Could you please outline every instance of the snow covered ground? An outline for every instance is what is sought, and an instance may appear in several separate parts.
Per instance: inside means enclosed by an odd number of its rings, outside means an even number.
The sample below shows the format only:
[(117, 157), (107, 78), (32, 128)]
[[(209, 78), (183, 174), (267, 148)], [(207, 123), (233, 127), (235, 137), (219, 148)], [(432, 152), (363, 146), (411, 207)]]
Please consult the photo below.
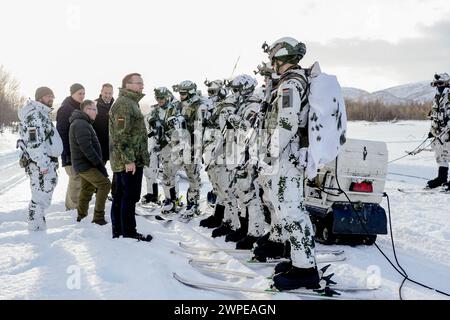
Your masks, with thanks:
[[(16, 185), (0, 191), (0, 299), (295, 299), (290, 295), (245, 294), (234, 292), (201, 290), (184, 286), (172, 278), (172, 272), (203, 282), (226, 282), (233, 285), (243, 285), (264, 289), (268, 287), (268, 280), (264, 277), (270, 274), (272, 267), (247, 266), (238, 261), (239, 256), (230, 256), (224, 253), (202, 254), (204, 258), (230, 259), (227, 268), (238, 271), (252, 272), (257, 276), (254, 280), (200, 273), (188, 264), (187, 253), (180, 250), (177, 242), (181, 241), (200, 246), (233, 246), (222, 239), (210, 239), (208, 230), (198, 227), (199, 218), (187, 224), (176, 222), (165, 224), (137, 216), (138, 231), (153, 234), (154, 240), (150, 243), (137, 242), (129, 239), (111, 239), (111, 224), (102, 227), (91, 223), (88, 219), (76, 224), (76, 211), (64, 212), (64, 200), (67, 177), (61, 169), (58, 186), (55, 191), (52, 205), (46, 214), (48, 229), (45, 233), (29, 233), (25, 222), (27, 205), (30, 197), (28, 180), (19, 180), (14, 135), (6, 133), (0, 139), (0, 186), (18, 181)], [(404, 194), (397, 191), (398, 187), (419, 188), (425, 184), (426, 180), (435, 176), (437, 170), (432, 152), (426, 151), (416, 156), (404, 158), (390, 165), (386, 192), (390, 195), (393, 229), (399, 259), (411, 278), (450, 293), (450, 196), (445, 194)], [(381, 288), (373, 292), (348, 296), (369, 299), (398, 299), (398, 286), (402, 279), (384, 259), (375, 247), (360, 246), (356, 247), (334, 246), (343, 249), (348, 258), (345, 262), (333, 263), (329, 271), (336, 273), (334, 280), (343, 285), (363, 285), (380, 279)], [(428, 133), (429, 122), (407, 121), (395, 123), (377, 123), (355, 122), (349, 123), (349, 137), (372, 140), (382, 140), (388, 143), (389, 159), (398, 158), (422, 142)], [(403, 294), (404, 299), (442, 299), (447, 298), (407, 282)], [(379, 236), (377, 243), (389, 256), (393, 258), (389, 236)], [(210, 187), (209, 182), (202, 186), (203, 198)], [(180, 190), (185, 191), (187, 187), (183, 181)], [(111, 205), (107, 202), (107, 213)]]

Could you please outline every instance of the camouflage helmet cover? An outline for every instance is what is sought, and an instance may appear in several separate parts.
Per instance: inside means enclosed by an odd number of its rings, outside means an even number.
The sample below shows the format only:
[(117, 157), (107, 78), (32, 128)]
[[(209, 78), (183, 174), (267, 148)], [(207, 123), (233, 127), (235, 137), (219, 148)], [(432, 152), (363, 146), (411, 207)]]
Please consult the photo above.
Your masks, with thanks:
[(269, 54), (270, 60), (277, 59), (281, 60), (290, 59), (297, 57), (299, 61), (303, 58), (306, 53), (306, 46), (304, 43), (300, 42), (293, 38), (289, 37), (284, 37), (275, 41), (270, 47), (265, 43), (263, 46), (264, 51)]
[(163, 98), (168, 99), (173, 96), (170, 90), (169, 90), (165, 87), (157, 87), (159, 88), (155, 88), (154, 91), (155, 98)]
[(187, 93), (192, 96), (193, 94), (194, 96), (197, 92), (197, 88), (196, 84), (189, 80), (184, 80), (186, 81), (182, 81), (180, 84), (176, 85), (173, 86), (173, 90), (176, 92), (183, 93)]

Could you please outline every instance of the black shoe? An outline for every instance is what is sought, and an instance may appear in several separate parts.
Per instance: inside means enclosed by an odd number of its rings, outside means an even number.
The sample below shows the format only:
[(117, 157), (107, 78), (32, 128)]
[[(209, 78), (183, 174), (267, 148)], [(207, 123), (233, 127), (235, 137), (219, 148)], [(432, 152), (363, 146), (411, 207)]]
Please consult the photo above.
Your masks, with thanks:
[(225, 207), (221, 205), (215, 205), (215, 210), (213, 215), (207, 218), (200, 221), (200, 225), (201, 227), (212, 228), (216, 228), (220, 226), (222, 222), (224, 215), (224, 211)]
[(438, 172), (438, 177), (434, 179), (427, 182), (427, 187), (431, 189), (441, 186), (445, 185), (447, 182), (448, 176), (448, 172), (449, 168), (447, 167), (439, 167)]
[(274, 273), (275, 275), (279, 273), (283, 273), (289, 271), (292, 267), (292, 261), (284, 261), (277, 264), (274, 269)]
[(141, 241), (150, 242), (153, 238), (150, 234), (146, 235), (141, 234), (136, 232), (133, 236), (129, 237), (131, 238), (138, 239), (136, 240)]
[(258, 238), (250, 235), (246, 235), (245, 237), (240, 240), (236, 243), (236, 249), (249, 250), (253, 249), (253, 247), (256, 242)]
[(77, 218), (77, 222), (81, 222), (81, 219), (82, 221), (85, 217), (86, 219), (86, 216), (82, 216), (78, 215)]
[(162, 215), (163, 214), (175, 213), (176, 211), (176, 206), (175, 201), (174, 201), (170, 199), (165, 199), (162, 206), (161, 211)]
[(284, 256), (285, 251), (285, 247), (284, 243), (276, 242), (269, 240), (260, 245), (258, 245), (253, 249), (254, 256), (253, 258), (258, 261), (264, 262), (267, 261), (267, 258), (277, 259), (279, 258), (283, 258)]
[(225, 237), (225, 242), (237, 242), (243, 239), (247, 234), (247, 230), (241, 227), (240, 229), (234, 230)]
[(93, 220), (92, 223), (94, 223), (101, 226), (108, 224), (108, 223), (104, 218), (102, 219)]
[(300, 288), (315, 289), (320, 288), (320, 278), (319, 273), (316, 267), (307, 269), (299, 268), (292, 266), (288, 271), (281, 273), (276, 274), (273, 278), (274, 285), (279, 291), (286, 290), (294, 290)]
[(230, 225), (226, 223), (222, 223), (220, 226), (212, 231), (212, 235), (210, 235), (214, 238), (218, 237), (225, 236), (233, 231), (230, 226)]

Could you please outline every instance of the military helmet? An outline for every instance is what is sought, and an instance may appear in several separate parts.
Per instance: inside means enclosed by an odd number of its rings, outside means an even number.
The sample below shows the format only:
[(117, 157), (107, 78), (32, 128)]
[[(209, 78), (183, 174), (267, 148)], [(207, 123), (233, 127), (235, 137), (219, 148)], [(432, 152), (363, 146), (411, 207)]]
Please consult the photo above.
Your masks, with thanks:
[(434, 81), (430, 83), (432, 87), (449, 87), (450, 85), (450, 76), (446, 73), (442, 73), (438, 74), (435, 74), (434, 77)]
[(270, 46), (265, 43), (263, 44), (263, 48), (265, 52), (269, 54), (270, 61), (277, 59), (285, 62), (288, 61), (295, 60), (299, 61), (303, 58), (306, 53), (306, 46), (304, 43), (300, 42), (293, 38), (289, 37), (284, 37), (277, 40)]
[(252, 77), (248, 75), (244, 74), (243, 75), (239, 75), (234, 78), (229, 84), (229, 85), (234, 93), (239, 93), (242, 95), (247, 95), (252, 93), (256, 87), (257, 85), (257, 80)]
[(187, 93), (190, 96), (197, 94), (197, 85), (191, 81), (190, 80), (186, 80), (177, 85), (174, 85), (173, 88), (175, 92), (183, 93)]
[(165, 87), (159, 87), (154, 89), (154, 94), (156, 99), (160, 99), (164, 98), (167, 100), (171, 100), (169, 99), (173, 96), (170, 90), (169, 90)]
[(221, 96), (221, 98), (222, 98), (226, 97), (227, 93), (228, 93), (225, 87), (225, 85), (224, 81), (220, 80), (215, 80), (211, 81), (205, 80), (204, 84), (208, 87), (208, 95), (211, 96)]

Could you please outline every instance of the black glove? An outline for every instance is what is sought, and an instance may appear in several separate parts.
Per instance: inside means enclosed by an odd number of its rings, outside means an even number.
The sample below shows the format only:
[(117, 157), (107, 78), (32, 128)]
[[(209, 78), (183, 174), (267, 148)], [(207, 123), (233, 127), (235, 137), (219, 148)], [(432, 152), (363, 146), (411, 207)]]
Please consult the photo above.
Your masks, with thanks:
[(429, 132), (428, 134), (428, 138), (434, 138), (434, 134), (433, 136), (432, 132)]
[(101, 165), (97, 166), (97, 168), (105, 177), (109, 177), (108, 173), (105, 166), (104, 165)]

